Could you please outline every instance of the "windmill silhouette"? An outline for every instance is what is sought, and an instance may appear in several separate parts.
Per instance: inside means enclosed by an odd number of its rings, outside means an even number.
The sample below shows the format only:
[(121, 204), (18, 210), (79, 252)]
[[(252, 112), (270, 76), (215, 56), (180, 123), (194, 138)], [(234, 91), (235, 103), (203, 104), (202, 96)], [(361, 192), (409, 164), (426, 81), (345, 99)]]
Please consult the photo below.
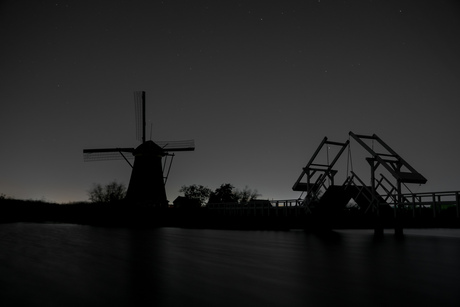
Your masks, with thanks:
[[(136, 148), (110, 148), (88, 149), (83, 149), (84, 161), (119, 160), (123, 159), (131, 166), (132, 170), (127, 192), (126, 199), (129, 203), (134, 204), (152, 205), (158, 207), (167, 206), (168, 202), (165, 189), (165, 185), (167, 181), (174, 157), (174, 152), (185, 151), (193, 151), (195, 148), (193, 140), (162, 142), (154, 142), (151, 140), (146, 141), (145, 136), (146, 121), (145, 120), (145, 92), (134, 92), (136, 120), (136, 127), (137, 137), (141, 144)], [(134, 158), (134, 165), (129, 161)]]

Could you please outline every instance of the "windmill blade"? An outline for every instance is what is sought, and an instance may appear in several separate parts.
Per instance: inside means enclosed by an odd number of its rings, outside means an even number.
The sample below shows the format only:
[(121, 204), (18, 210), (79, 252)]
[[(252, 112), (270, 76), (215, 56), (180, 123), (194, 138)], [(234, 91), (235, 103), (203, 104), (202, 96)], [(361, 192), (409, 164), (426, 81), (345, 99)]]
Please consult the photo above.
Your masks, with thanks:
[[(130, 159), (134, 158), (132, 154), (135, 148), (105, 148), (103, 149), (84, 149), (83, 152), (84, 161), (87, 162), (97, 161), (116, 160), (123, 160)], [(122, 153), (132, 153), (129, 155), (125, 155)]]
[(143, 91), (138, 91), (134, 93), (135, 115), (136, 131), (136, 139), (141, 142), (145, 142), (145, 92)]
[(165, 151), (167, 152), (178, 151), (194, 151), (195, 147), (194, 140), (184, 140), (180, 141), (158, 141), (154, 142), (159, 146)]

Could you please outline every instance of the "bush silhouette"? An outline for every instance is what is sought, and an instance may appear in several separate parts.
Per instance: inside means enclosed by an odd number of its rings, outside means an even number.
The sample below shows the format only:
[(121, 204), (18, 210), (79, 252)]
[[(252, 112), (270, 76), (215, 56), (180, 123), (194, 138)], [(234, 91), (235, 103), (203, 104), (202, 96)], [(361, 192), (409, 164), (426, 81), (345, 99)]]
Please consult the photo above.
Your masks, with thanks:
[(94, 184), (92, 188), (88, 192), (89, 200), (94, 203), (111, 203), (118, 202), (124, 199), (126, 195), (126, 188), (124, 184), (116, 182), (117, 181), (113, 181), (104, 186), (100, 184)]

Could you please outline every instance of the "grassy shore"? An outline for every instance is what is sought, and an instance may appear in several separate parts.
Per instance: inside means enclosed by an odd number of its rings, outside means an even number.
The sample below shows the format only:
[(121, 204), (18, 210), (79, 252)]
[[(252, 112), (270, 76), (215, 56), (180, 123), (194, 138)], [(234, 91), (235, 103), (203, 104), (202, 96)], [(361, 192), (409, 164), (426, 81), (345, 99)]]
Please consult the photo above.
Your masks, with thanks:
[(303, 210), (289, 212), (273, 209), (258, 213), (250, 210), (238, 213), (227, 212), (205, 208), (160, 208), (133, 206), (124, 202), (108, 204), (83, 202), (78, 203), (60, 204), (31, 200), (21, 200), (2, 198), (0, 202), (0, 223), (21, 222), (44, 222), (67, 223), (107, 226), (138, 227), (177, 227), (227, 229), (310, 229), (314, 230), (348, 228), (373, 228), (378, 222), (386, 228), (393, 228), (397, 224), (401, 224), (405, 228), (418, 228), (443, 227), (456, 228), (460, 227), (460, 221), (456, 216), (455, 212), (446, 211), (434, 218), (429, 210), (423, 215), (414, 218), (409, 215), (401, 215), (396, 219), (392, 216), (381, 217), (377, 219), (374, 217), (364, 216), (351, 212), (338, 212), (323, 214), (309, 215)]

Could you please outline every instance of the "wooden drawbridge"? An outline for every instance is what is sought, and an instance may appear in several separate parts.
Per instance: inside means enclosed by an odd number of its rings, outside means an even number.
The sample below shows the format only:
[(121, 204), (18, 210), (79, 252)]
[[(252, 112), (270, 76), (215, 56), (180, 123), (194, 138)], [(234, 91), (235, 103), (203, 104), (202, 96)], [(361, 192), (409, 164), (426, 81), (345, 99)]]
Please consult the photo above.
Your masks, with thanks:
[[(422, 175), (377, 135), (359, 135), (349, 131), (349, 139), (345, 142), (332, 142), (325, 137), (322, 141), (294, 184), (292, 190), (302, 192), (298, 205), (304, 207), (307, 214), (335, 215), (337, 212), (352, 211), (359, 215), (377, 217), (389, 216), (394, 219), (405, 216), (417, 217), (422, 212), (432, 211), (432, 217), (440, 216), (441, 211), (447, 208), (456, 218), (460, 218), (460, 192), (413, 193), (409, 188), (409, 184), (425, 184), (428, 180)], [(347, 147), (350, 160), (350, 141), (354, 141), (370, 155), (365, 159), (370, 167), (370, 183), (365, 183), (352, 169), (349, 173), (347, 159), (347, 178), (341, 185), (336, 183), (335, 176), (339, 171), (334, 166)], [(327, 159), (327, 163), (318, 163), (318, 156), (320, 152), (329, 150), (333, 146), (337, 146), (336, 155)], [(377, 177), (377, 170), (385, 170), (386, 176), (381, 173)], [(379, 151), (375, 150), (375, 146), (379, 148)]]

